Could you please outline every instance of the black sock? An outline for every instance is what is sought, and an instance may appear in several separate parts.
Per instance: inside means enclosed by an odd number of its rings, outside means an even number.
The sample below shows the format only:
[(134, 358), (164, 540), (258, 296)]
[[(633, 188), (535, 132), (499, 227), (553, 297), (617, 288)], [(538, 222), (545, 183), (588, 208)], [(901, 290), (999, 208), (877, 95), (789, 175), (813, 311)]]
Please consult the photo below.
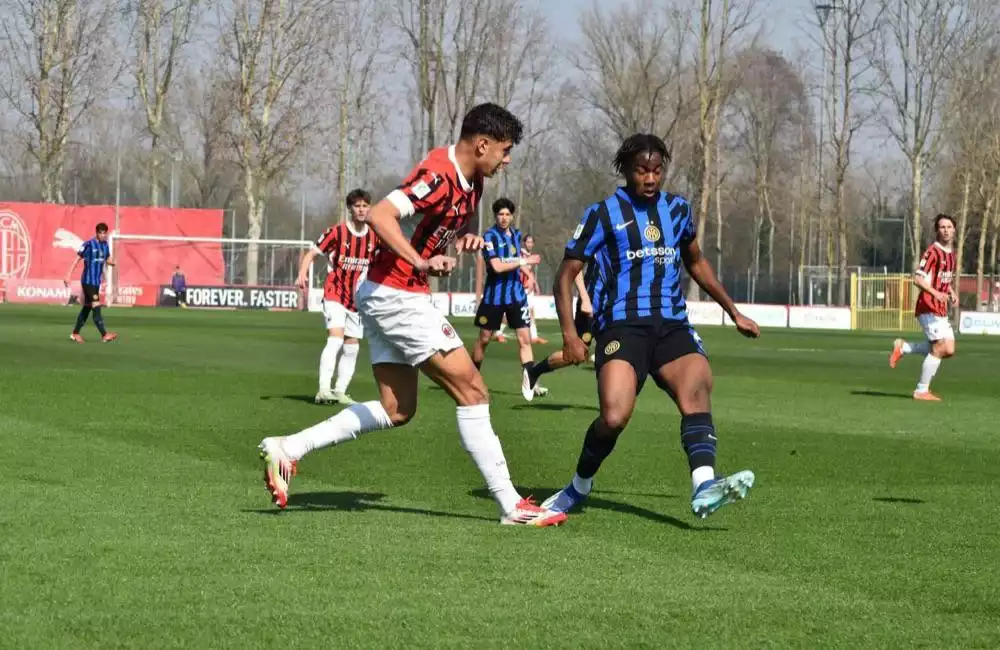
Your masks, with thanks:
[(100, 307), (93, 308), (93, 319), (95, 324), (102, 336), (106, 334), (106, 331), (103, 318)]
[(533, 365), (533, 366), (529, 372), (529, 376), (533, 385), (543, 375), (553, 371), (547, 357), (541, 361)]
[(619, 434), (615, 433), (607, 436), (598, 436), (596, 429), (598, 420), (595, 420), (588, 429), (577, 465), (576, 472), (581, 478), (588, 479), (593, 477), (599, 469), (602, 463), (612, 452), (616, 444)]
[(530, 374), (534, 365), (535, 365), (533, 361), (527, 361), (529, 362), (522, 363), (522, 369)]
[(684, 450), (688, 457), (689, 467), (692, 472), (699, 467), (715, 465), (717, 440), (715, 434), (715, 430), (710, 413), (699, 413), (683, 416), (681, 424), (681, 440)]
[(84, 306), (79, 313), (77, 319), (75, 327), (73, 331), (74, 334), (79, 334), (79, 333), (89, 316), (91, 311), (91, 308), (87, 306)]
[(473, 360), (474, 366), (478, 369), (476, 370), (481, 370), (482, 365), (483, 361), (481, 360), (479, 361)]

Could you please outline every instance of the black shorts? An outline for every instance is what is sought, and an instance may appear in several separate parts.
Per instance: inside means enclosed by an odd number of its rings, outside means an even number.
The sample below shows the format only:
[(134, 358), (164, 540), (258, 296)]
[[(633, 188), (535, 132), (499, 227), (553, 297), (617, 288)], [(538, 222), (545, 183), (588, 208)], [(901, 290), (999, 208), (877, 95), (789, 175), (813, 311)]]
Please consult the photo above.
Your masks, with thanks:
[(524, 302), (506, 305), (491, 305), (482, 303), (478, 306), (475, 318), (476, 325), (481, 329), (493, 332), (498, 331), (505, 315), (508, 326), (515, 330), (530, 327), (531, 320), (529, 307), (527, 301)]
[(100, 286), (84, 284), (81, 286), (82, 292), (82, 304), (86, 307), (100, 307), (100, 298), (99, 296)]
[(598, 375), (604, 363), (611, 360), (625, 360), (634, 368), (637, 378), (637, 393), (640, 391), (649, 373), (655, 373), (665, 365), (683, 356), (694, 353), (707, 357), (701, 338), (688, 322), (663, 321), (659, 323), (629, 324), (614, 325), (596, 334), (597, 345), (595, 365)]
[(577, 335), (589, 346), (593, 340), (593, 318), (592, 314), (588, 314), (578, 309), (575, 314), (574, 321)]

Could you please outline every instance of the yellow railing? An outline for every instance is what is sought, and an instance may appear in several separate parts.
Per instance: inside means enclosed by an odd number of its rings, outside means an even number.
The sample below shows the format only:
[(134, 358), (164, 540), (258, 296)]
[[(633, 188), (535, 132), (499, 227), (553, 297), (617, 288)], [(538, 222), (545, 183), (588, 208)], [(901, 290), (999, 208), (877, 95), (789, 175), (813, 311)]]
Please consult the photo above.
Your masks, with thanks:
[(912, 276), (907, 274), (861, 274), (853, 273), (851, 277), (851, 316), (853, 329), (871, 330), (916, 331), (920, 329), (913, 315), (913, 311), (919, 290), (912, 284)]

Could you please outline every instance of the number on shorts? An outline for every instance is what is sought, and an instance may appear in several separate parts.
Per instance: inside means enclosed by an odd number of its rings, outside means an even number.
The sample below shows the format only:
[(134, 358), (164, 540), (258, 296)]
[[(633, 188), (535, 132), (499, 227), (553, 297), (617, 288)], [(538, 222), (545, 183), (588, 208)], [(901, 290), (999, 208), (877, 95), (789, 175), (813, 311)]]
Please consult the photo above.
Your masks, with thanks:
[(530, 322), (530, 306), (521, 306), (521, 315), (522, 321), (526, 324)]

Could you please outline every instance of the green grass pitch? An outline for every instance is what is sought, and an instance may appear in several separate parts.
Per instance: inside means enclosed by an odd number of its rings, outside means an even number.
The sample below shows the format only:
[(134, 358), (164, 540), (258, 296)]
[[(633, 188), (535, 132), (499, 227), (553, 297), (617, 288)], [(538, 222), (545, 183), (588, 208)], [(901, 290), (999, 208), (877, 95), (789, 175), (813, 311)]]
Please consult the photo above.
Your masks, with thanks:
[[(559, 529), (513, 529), (497, 525), (496, 511), (458, 440), (453, 406), (445, 394), (422, 379), (419, 413), (411, 426), (312, 454), (301, 463), (288, 510), (279, 514), (267, 499), (255, 447), (263, 436), (296, 431), (336, 412), (310, 403), (323, 333), (318, 314), (108, 309), (106, 320), (122, 339), (101, 345), (89, 323), (84, 346), (67, 341), (75, 308), (2, 306), (0, 310), (0, 436), (5, 466), (0, 478), (0, 648), (515, 648), (1000, 647), (1000, 339), (960, 337), (957, 357), (943, 364), (934, 385), (944, 404), (915, 403), (909, 399), (920, 365), (913, 357), (891, 372), (885, 361), (893, 334), (766, 331), (759, 341), (745, 341), (731, 329), (701, 328), (716, 376), (714, 408), (721, 470), (754, 469), (759, 481), (749, 500), (698, 521), (689, 512), (690, 485), (674, 406), (649, 382), (624, 437), (598, 477), (590, 504)], [(596, 412), (593, 370), (575, 367), (546, 377), (551, 395), (530, 405), (521, 402), (515, 346), (492, 345), (483, 370), (492, 392), (492, 414), (515, 480), (525, 493), (544, 499), (570, 478), (584, 431)], [(361, 400), (376, 396), (363, 357), (351, 392)], [(555, 323), (542, 323), (543, 335), (557, 339)], [(460, 322), (460, 332), (471, 341), (472, 323)]]

